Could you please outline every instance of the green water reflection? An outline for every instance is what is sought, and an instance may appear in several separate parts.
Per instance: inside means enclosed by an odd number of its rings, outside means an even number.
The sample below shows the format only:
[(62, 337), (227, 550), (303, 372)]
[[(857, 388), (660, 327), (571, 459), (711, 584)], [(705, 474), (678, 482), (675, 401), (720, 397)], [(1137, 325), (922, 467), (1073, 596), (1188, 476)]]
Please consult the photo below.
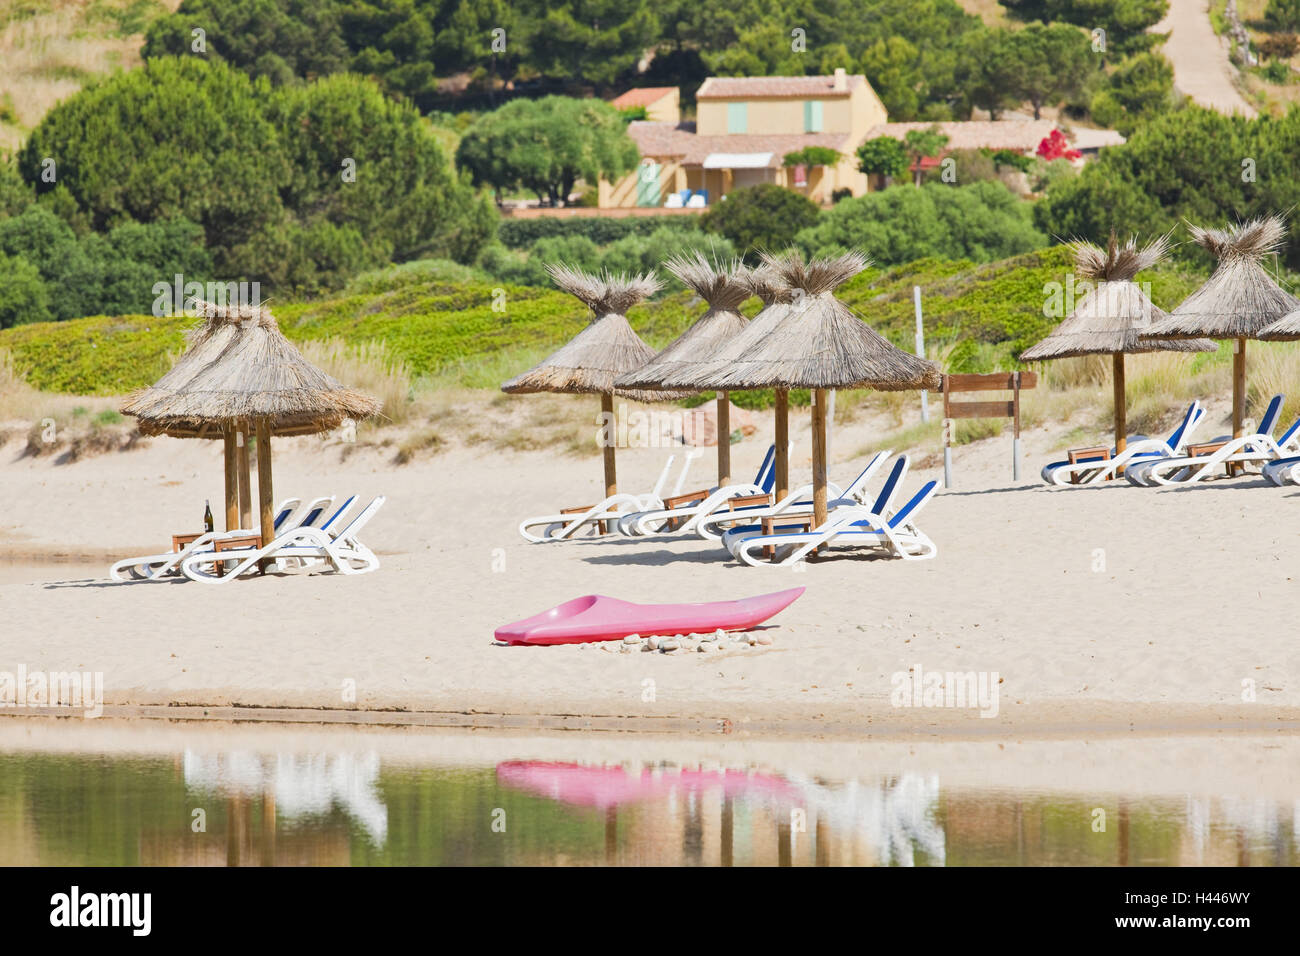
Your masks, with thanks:
[[(412, 865), (599, 864), (700, 865), (1295, 865), (1300, 804), (1176, 795), (1144, 799), (947, 788), (934, 776), (912, 775), (838, 781), (741, 769), (705, 770), (659, 765), (628, 767), (520, 761), (456, 768), (385, 764), (372, 754), (186, 753), (160, 758), (50, 754), (0, 754), (0, 862), (9, 865)], [(1105, 831), (1094, 829), (1098, 809), (1105, 814)]]

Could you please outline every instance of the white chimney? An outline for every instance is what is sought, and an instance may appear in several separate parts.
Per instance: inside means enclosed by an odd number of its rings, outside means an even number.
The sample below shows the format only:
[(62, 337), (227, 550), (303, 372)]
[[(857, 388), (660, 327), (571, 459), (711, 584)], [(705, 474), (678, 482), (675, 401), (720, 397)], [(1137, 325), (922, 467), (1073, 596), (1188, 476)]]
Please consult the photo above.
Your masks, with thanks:
[(834, 70), (833, 85), (833, 89), (838, 92), (846, 91), (847, 87), (847, 77), (845, 68), (837, 68)]

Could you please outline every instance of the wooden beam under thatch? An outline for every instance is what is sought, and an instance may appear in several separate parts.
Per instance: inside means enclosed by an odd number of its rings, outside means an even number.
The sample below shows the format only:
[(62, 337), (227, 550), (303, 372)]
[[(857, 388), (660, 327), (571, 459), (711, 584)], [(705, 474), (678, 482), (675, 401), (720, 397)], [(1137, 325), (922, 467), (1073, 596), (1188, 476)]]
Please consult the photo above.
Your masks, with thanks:
[(121, 408), (122, 413), (136, 417), (142, 434), (221, 438), (230, 423), (265, 421), (274, 436), (316, 433), (338, 428), (345, 419), (362, 420), (380, 412), (379, 401), (347, 387), (308, 362), (280, 330), (270, 310), (260, 306), (221, 306), (199, 301), (195, 308), (206, 321), (188, 335), (188, 348), (172, 369), (155, 383), (132, 394)]
[(588, 325), (566, 344), (532, 368), (502, 384), (502, 391), (513, 394), (548, 392), (582, 394), (612, 394), (639, 401), (654, 402), (684, 397), (686, 393), (647, 389), (623, 389), (614, 385), (617, 377), (644, 367), (656, 353), (634, 333), (624, 314), (630, 307), (658, 290), (662, 284), (653, 274), (632, 276), (605, 274), (598, 277), (566, 266), (556, 265), (547, 269), (558, 287), (580, 299), (591, 311), (593, 316)]
[(1120, 244), (1113, 232), (1105, 248), (1083, 241), (1071, 243), (1076, 275), (1094, 284), (1071, 313), (1062, 320), (1054, 331), (1020, 355), (1022, 362), (1100, 354), (1130, 354), (1158, 351), (1208, 352), (1218, 347), (1209, 339), (1142, 339), (1141, 335), (1154, 323), (1168, 318), (1168, 314), (1153, 304), (1134, 279), (1137, 273), (1160, 262), (1168, 253), (1169, 235), (1161, 236), (1140, 249), (1133, 237)]
[(1164, 338), (1208, 338), (1217, 339), (1252, 338), (1265, 327), (1300, 307), (1300, 300), (1279, 287), (1264, 269), (1261, 260), (1282, 246), (1286, 233), (1284, 217), (1272, 214), (1221, 230), (1189, 226), (1193, 239), (1218, 259), (1218, 264), (1210, 278), (1164, 319), (1151, 325), (1143, 337)]
[(771, 387), (825, 389), (868, 387), (883, 390), (940, 389), (941, 375), (937, 364), (898, 349), (832, 295), (835, 288), (868, 266), (868, 259), (856, 251), (835, 258), (806, 260), (793, 250), (779, 256), (763, 254), (764, 262), (774, 269), (795, 295), (779, 322), (735, 360), (731, 371), (719, 377), (716, 387), (747, 389)]

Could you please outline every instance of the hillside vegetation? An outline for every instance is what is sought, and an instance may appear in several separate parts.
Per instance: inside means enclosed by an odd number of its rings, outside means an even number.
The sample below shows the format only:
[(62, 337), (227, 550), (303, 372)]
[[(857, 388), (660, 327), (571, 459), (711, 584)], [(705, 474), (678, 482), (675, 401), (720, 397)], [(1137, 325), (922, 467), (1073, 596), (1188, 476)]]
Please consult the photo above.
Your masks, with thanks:
[[(493, 387), (578, 332), (585, 319), (581, 306), (569, 296), (544, 288), (498, 285), (478, 279), (448, 278), (446, 272), (394, 269), (359, 277), (340, 295), (315, 302), (271, 304), (285, 334), (294, 341), (339, 341), (356, 349), (381, 343), (388, 357), (407, 368), (415, 380), (441, 386)], [(1045, 289), (1068, 280), (1069, 262), (1065, 249), (1056, 247), (984, 265), (926, 259), (896, 268), (869, 270), (843, 286), (839, 297), (897, 345), (911, 350), (914, 336), (912, 285), (921, 286), (928, 344), (942, 350), (950, 370), (984, 371), (1013, 365), (1015, 354), (1049, 331), (1058, 319), (1044, 316)], [(155, 380), (184, 348), (184, 330), (195, 324), (193, 318), (131, 315), (23, 325), (0, 332), (0, 349), (10, 350), (16, 368), (33, 387), (47, 391), (88, 395), (117, 395)], [(703, 305), (682, 290), (636, 307), (628, 315), (635, 329), (655, 348), (666, 344), (700, 315)], [(1150, 282), (1154, 300), (1167, 308), (1177, 304), (1204, 278), (1177, 266), (1163, 266), (1138, 278)], [(761, 305), (755, 298), (744, 307), (751, 316)]]

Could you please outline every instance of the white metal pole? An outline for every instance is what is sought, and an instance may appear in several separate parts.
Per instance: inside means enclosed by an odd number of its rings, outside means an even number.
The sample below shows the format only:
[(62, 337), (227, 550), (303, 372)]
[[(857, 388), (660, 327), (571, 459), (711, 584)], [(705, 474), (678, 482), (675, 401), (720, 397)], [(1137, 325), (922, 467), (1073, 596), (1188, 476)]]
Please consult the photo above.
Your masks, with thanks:
[[(914, 299), (916, 326), (915, 343), (916, 354), (920, 357), (925, 358), (924, 336), (921, 301), (921, 291), (919, 286), (914, 286)], [(922, 389), (921, 396), (921, 419), (923, 423), (928, 422), (929, 418), (928, 411), (928, 392)]]

